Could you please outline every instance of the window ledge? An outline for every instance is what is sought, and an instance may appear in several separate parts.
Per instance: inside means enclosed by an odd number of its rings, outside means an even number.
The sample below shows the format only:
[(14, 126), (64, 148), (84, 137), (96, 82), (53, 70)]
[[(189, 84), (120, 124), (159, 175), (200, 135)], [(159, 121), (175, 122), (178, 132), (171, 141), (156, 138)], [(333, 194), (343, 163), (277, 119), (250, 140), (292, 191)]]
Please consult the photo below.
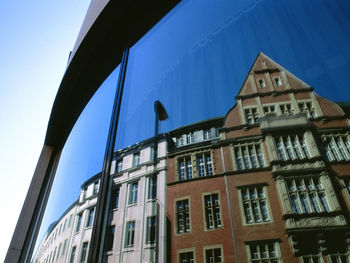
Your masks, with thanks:
[(124, 253), (129, 252), (130, 252), (134, 251), (134, 247), (126, 247), (128, 248), (123, 248), (122, 252)]
[(243, 226), (246, 227), (252, 226), (263, 225), (270, 224), (274, 222), (271, 220), (267, 221), (257, 222), (247, 223), (243, 223)]

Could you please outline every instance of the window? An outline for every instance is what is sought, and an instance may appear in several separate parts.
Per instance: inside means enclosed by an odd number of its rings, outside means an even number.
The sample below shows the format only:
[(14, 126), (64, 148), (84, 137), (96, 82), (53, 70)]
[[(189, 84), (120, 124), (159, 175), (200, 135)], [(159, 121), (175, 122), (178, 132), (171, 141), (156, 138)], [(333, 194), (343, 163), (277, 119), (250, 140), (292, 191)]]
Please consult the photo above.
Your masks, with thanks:
[(274, 79), (276, 86), (279, 86), (277, 87), (282, 86), (282, 83), (279, 77), (275, 77)]
[(306, 113), (307, 118), (316, 118), (317, 116), (316, 111), (311, 102), (305, 102), (301, 103), (298, 103), (299, 108), (302, 113)]
[(93, 190), (93, 194), (97, 194), (99, 189), (99, 181), (97, 181), (94, 183)]
[(139, 165), (140, 163), (140, 153), (135, 153), (133, 156), (133, 167), (135, 167)]
[(157, 196), (157, 175), (154, 175), (150, 177), (149, 176), (148, 193), (148, 199), (155, 199)]
[(290, 105), (292, 104), (281, 104), (279, 105), (280, 107), (281, 113), (287, 115), (293, 114), (294, 111), (292, 106)]
[(214, 137), (213, 136), (211, 129), (208, 129), (203, 131), (203, 136), (204, 140), (208, 140)]
[(265, 164), (263, 154), (261, 150), (261, 148), (260, 143), (256, 143), (247, 145), (249, 144), (234, 146), (235, 159), (236, 165), (237, 170), (242, 170), (246, 169), (259, 168), (265, 167)]
[(70, 259), (70, 261), (68, 262), (73, 263), (74, 263), (75, 255), (76, 251), (76, 247), (75, 245), (72, 249)]
[(197, 162), (198, 176), (200, 177), (209, 176), (213, 175), (212, 163), (210, 153), (201, 154), (197, 155)]
[(188, 251), (190, 252), (184, 252), (179, 254), (179, 262), (182, 263), (194, 263), (194, 252), (192, 251)]
[(186, 140), (187, 144), (190, 144), (195, 142), (195, 140), (194, 133), (190, 133), (186, 135)]
[(79, 214), (77, 217), (76, 232), (79, 232), (80, 230), (81, 222), (82, 218), (82, 214)]
[(183, 136), (180, 136), (176, 138), (176, 143), (177, 147), (185, 145), (184, 144)]
[(177, 229), (177, 231), (176, 231), (178, 234), (190, 232), (190, 224), (189, 205), (189, 200), (187, 199), (183, 199), (185, 200), (180, 200), (176, 202), (176, 219), (177, 225), (176, 223)]
[(71, 225), (72, 218), (73, 214), (71, 214), (69, 218), (68, 225), (69, 228)]
[(294, 160), (298, 159), (311, 158), (310, 151), (309, 153), (308, 147), (303, 136), (297, 135), (291, 136), (287, 135), (289, 136), (282, 136), (275, 138), (275, 141), (277, 149), (278, 156), (280, 160)]
[(259, 79), (258, 81), (261, 88), (266, 88), (266, 87), (265, 83), (263, 79)]
[(88, 211), (88, 215), (86, 223), (86, 227), (88, 227), (92, 226), (93, 222), (94, 214), (95, 210), (94, 208), (90, 208)]
[(270, 114), (276, 115), (276, 107), (273, 105), (269, 105), (271, 106), (265, 106), (263, 107), (264, 113), (265, 115)]
[(61, 257), (62, 256), (66, 255), (65, 254), (65, 253), (67, 246), (68, 239), (65, 239), (63, 246)]
[(146, 239), (146, 243), (154, 243), (156, 240), (156, 216), (150, 216), (152, 217), (147, 217), (147, 230)]
[(301, 178), (287, 179), (286, 182), (291, 204), (293, 212), (297, 214), (310, 213), (315, 213), (326, 212), (330, 211), (326, 196), (325, 191), (320, 181), (320, 177), (304, 177), (306, 178)]
[(125, 247), (133, 247), (134, 245), (135, 228), (135, 221), (129, 221), (131, 222), (127, 222), (126, 228), (126, 232)]
[(112, 190), (111, 199), (111, 204), (110, 202), (111, 209), (115, 209), (118, 208), (119, 200), (119, 198), (120, 188), (116, 188)]
[(185, 180), (192, 179), (192, 164), (191, 157), (189, 156), (187, 157), (179, 158), (178, 161), (178, 170), (179, 180)]
[(257, 111), (257, 108), (249, 108), (244, 110), (245, 114), (246, 121), (248, 125), (250, 125), (254, 124), (259, 123), (259, 115)]
[(60, 243), (58, 247), (56, 260), (58, 260), (58, 259), (60, 256), (61, 249), (62, 243)]
[(340, 253), (341, 252), (336, 252), (328, 255), (328, 259), (329, 263), (348, 263), (350, 260), (350, 256), (348, 252)]
[(260, 242), (255, 242), (248, 245), (249, 251), (249, 262), (252, 263), (274, 263), (281, 262), (280, 256), (279, 245), (277, 242), (269, 241), (258, 241)]
[(321, 263), (323, 262), (321, 258), (321, 255), (319, 254), (310, 254), (306, 255), (303, 255), (301, 258), (301, 262), (304, 263)]
[(84, 242), (82, 246), (82, 248), (80, 260), (81, 263), (84, 262), (85, 262), (87, 253), (88, 243), (89, 242)]
[(343, 136), (339, 135), (338, 136), (330, 135), (323, 135), (323, 146), (322, 144), (323, 154), (326, 156), (327, 160), (331, 162), (336, 161), (346, 161), (350, 160), (350, 141), (348, 140), (348, 136), (344, 135)]
[(123, 162), (122, 161), (118, 161), (117, 164), (117, 173), (121, 172), (123, 168)]
[(112, 226), (108, 226), (106, 229), (105, 240), (104, 247), (104, 251), (109, 251), (113, 249), (113, 244), (115, 231), (115, 227), (113, 224)]
[(221, 221), (220, 204), (218, 194), (210, 194), (204, 196), (204, 207), (205, 211), (206, 229), (212, 229), (219, 228), (223, 225), (221, 225)]
[(270, 221), (269, 213), (268, 208), (267, 201), (265, 193), (265, 186), (255, 186), (253, 187), (247, 187), (240, 189), (241, 196), (243, 204), (243, 207), (245, 218), (246, 225), (247, 224), (266, 222)]
[(129, 204), (132, 204), (137, 203), (138, 187), (138, 182), (135, 182), (130, 184), (129, 195)]
[(87, 194), (87, 189), (89, 188), (85, 187), (83, 190), (82, 202), (83, 201), (85, 201)]
[(205, 262), (208, 263), (220, 263), (224, 261), (222, 261), (221, 248), (214, 248), (212, 249), (206, 249), (205, 252)]

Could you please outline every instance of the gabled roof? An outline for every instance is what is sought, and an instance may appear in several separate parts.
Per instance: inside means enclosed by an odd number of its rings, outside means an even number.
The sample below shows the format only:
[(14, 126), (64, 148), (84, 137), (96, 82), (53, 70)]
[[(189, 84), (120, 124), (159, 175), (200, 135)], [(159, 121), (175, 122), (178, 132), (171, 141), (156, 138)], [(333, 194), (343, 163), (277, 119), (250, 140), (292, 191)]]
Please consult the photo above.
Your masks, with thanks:
[[(290, 72), (266, 55), (264, 53), (260, 52), (254, 62), (237, 96), (244, 96), (253, 94), (258, 93), (265, 93), (261, 89), (257, 88), (257, 92), (253, 87), (254, 83), (252, 83), (251, 75), (254, 77), (255, 85), (259, 85), (257, 83), (258, 79), (263, 77), (266, 72), (272, 74), (278, 72), (285, 72), (286, 77), (288, 83), (283, 83), (284, 85), (278, 90), (289, 89), (295, 90), (302, 89), (308, 89), (312, 87), (306, 83), (298, 78)], [(267, 88), (266, 91), (270, 91)]]

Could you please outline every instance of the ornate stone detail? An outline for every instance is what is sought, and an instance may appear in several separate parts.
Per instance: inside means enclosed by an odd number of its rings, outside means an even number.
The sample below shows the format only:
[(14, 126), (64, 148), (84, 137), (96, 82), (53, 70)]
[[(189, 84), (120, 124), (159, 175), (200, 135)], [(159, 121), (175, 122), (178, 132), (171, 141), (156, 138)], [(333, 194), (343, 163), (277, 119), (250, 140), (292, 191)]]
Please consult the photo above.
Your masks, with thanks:
[(277, 172), (283, 173), (285, 172), (289, 172), (293, 170), (305, 170), (314, 169), (325, 168), (325, 163), (322, 161), (317, 161), (315, 162), (309, 162), (294, 164), (289, 163), (285, 165), (280, 164), (274, 165), (273, 164), (272, 171), (272, 172), (276, 173)]
[(294, 228), (298, 228), (319, 227), (338, 226), (342, 226), (347, 224), (345, 217), (342, 215), (337, 215), (339, 216), (327, 217), (319, 217), (299, 218), (290, 218), (286, 220), (286, 227), (287, 229)]

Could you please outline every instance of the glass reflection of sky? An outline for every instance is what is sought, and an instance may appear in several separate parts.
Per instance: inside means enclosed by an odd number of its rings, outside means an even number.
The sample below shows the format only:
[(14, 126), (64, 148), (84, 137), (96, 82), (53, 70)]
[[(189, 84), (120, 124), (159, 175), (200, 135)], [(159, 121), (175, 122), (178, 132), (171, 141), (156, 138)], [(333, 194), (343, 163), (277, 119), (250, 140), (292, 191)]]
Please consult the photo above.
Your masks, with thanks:
[(109, 126), (114, 98), (119, 72), (119, 67), (117, 67), (104, 82), (94, 95), (80, 116), (73, 129), (63, 149), (45, 214), (38, 238), (39, 243), (50, 224), (59, 218), (66, 209), (79, 197), (82, 183), (97, 173), (101, 172), (107, 139)]
[(154, 121), (153, 102), (160, 99), (168, 113), (169, 119), (161, 124), (160, 131), (168, 131), (178, 127), (209, 118), (224, 115), (235, 103), (234, 97), (238, 92), (251, 66), (260, 50), (298, 77), (315, 88), (317, 93), (334, 101), (343, 101), (350, 100), (350, 91), (347, 78), (350, 74), (350, 16), (350, 2), (345, 0), (332, 1), (326, 0), (288, 0), (284, 1), (274, 0), (216, 0), (188, 0), (181, 3), (131, 49), (124, 94), (121, 120), (117, 137), (117, 149), (122, 148), (152, 136), (154, 132)]

